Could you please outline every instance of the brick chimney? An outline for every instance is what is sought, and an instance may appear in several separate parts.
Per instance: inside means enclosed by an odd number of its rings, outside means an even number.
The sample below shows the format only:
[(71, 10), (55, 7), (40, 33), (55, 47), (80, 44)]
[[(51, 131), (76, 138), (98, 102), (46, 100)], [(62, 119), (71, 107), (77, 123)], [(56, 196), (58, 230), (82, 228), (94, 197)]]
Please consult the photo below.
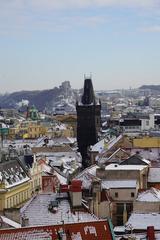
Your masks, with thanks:
[(70, 186), (70, 194), (72, 205), (73, 207), (77, 207), (81, 206), (82, 202), (82, 181), (80, 180), (73, 179)]
[(154, 226), (148, 226), (147, 229), (147, 240), (155, 240), (155, 235)]

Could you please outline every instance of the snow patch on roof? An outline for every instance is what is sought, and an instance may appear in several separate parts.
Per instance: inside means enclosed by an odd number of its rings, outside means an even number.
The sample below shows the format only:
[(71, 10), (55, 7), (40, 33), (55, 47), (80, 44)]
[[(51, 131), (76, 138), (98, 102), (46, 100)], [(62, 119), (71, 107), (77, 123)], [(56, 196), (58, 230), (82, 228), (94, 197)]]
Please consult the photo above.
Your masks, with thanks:
[(160, 230), (160, 214), (158, 213), (132, 213), (128, 220), (128, 221), (125, 225), (127, 230), (127, 226), (131, 225), (133, 229), (136, 230), (140, 229), (141, 230), (146, 230), (148, 226), (154, 226), (155, 230)]
[[(18, 181), (19, 181), (8, 185), (6, 184), (6, 189), (11, 188), (26, 182), (28, 182), (31, 179), (27, 176), (24, 179)], [(6, 183), (6, 182), (5, 183)]]
[[(83, 222), (94, 221), (98, 219), (96, 216), (87, 212), (78, 211), (78, 212), (75, 211), (74, 213), (71, 211), (69, 202), (67, 198), (67, 194), (66, 193), (62, 193), (58, 194), (54, 193), (50, 194), (49, 193), (47, 194), (40, 194), (35, 197), (29, 204), (25, 210), (24, 208), (22, 212), (21, 210), (21, 215), (24, 219), (28, 219), (28, 225), (31, 226), (50, 225), (54, 225), (61, 224), (63, 220), (65, 224), (66, 223), (70, 223)], [(54, 200), (58, 200), (58, 205), (57, 210), (54, 214), (48, 210), (49, 203)]]
[(107, 189), (118, 188), (136, 188), (137, 186), (137, 181), (135, 180), (114, 180), (110, 181), (106, 180), (102, 180), (102, 181), (101, 185), (103, 189)]
[(137, 198), (136, 201), (149, 202), (160, 202), (160, 190), (153, 188), (150, 189), (144, 192), (140, 193), (139, 193)]
[(160, 182), (160, 168), (149, 168), (148, 181), (149, 182)]
[(93, 152), (97, 152), (101, 153), (103, 150), (105, 145), (105, 141), (107, 140), (103, 139), (102, 140), (98, 142), (94, 145), (90, 147), (90, 150)]
[(116, 163), (117, 164), (110, 164), (105, 167), (105, 170), (139, 170), (140, 171), (144, 169), (145, 168), (147, 167), (143, 165), (120, 165)]
[(99, 167), (99, 166), (95, 164), (96, 165), (93, 165), (85, 169), (79, 174), (78, 174), (76, 178), (80, 177), (81, 176), (85, 173), (88, 173), (94, 175), (92, 176), (96, 176), (96, 171)]
[(84, 170), (74, 178), (78, 179), (82, 181), (82, 187), (85, 189), (90, 189), (91, 185), (93, 181), (96, 177), (96, 169), (97, 169), (100, 167), (96, 165), (93, 165), (89, 167)]

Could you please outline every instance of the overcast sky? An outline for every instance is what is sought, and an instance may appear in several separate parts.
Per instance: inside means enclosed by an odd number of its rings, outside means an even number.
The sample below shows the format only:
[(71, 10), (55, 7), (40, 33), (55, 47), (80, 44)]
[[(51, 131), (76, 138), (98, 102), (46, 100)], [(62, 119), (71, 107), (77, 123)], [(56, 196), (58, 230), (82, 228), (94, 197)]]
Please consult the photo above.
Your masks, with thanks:
[(92, 74), (94, 89), (98, 90), (103, 89), (108, 90), (118, 88), (138, 87), (143, 84), (160, 84), (160, 0), (53, 0), (0, 0), (0, 84), (1, 82), (0, 93), (11, 92), (19, 90), (46, 89), (52, 88), (59, 85), (64, 81), (68, 80), (73, 88), (80, 88), (83, 86), (84, 74)]

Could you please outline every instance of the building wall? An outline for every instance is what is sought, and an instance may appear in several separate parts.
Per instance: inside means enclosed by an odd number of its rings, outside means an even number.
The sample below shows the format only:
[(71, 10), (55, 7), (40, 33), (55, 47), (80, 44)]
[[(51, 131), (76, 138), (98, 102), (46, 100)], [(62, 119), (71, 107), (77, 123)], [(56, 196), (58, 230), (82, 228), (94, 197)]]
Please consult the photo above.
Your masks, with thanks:
[(90, 203), (89, 208), (91, 212), (100, 218), (107, 218), (107, 217), (111, 218), (112, 208), (112, 203), (108, 201), (98, 202), (98, 201), (94, 199), (94, 202), (93, 199)]
[(42, 176), (42, 191), (45, 192), (54, 192), (58, 191), (60, 184), (60, 183), (56, 175), (51, 175), (49, 176)]
[(147, 179), (148, 167), (147, 167), (141, 171), (139, 170), (109, 170), (97, 169), (96, 176), (102, 179), (111, 180), (116, 180), (131, 179), (129, 180), (136, 179), (138, 181), (140, 188), (147, 188)]
[(21, 124), (19, 124), (14, 128), (10, 128), (9, 131), (8, 138), (10, 139), (14, 139), (18, 137), (19, 138), (37, 138), (46, 134), (47, 130), (47, 128), (42, 124), (38, 122), (35, 122), (27, 121)]
[(5, 194), (5, 190), (2, 190), (5, 188), (5, 184), (2, 182), (0, 182), (0, 211), (2, 211), (3, 210), (5, 205), (4, 198)]
[(15, 139), (16, 138), (16, 134), (19, 132), (18, 128), (9, 128), (8, 137), (8, 139)]
[(31, 125), (30, 123), (27, 130), (28, 138), (37, 138), (45, 135), (47, 131), (47, 130), (43, 125), (32, 123)]
[(72, 205), (73, 207), (80, 206), (81, 206), (82, 202), (82, 192), (70, 192), (70, 194)]
[(11, 208), (9, 209), (5, 209), (2, 214), (8, 218), (18, 223), (20, 223), (20, 208)]
[(147, 136), (145, 137), (137, 138), (133, 139), (133, 147), (136, 148), (159, 148), (160, 146), (160, 137), (151, 137)]
[(135, 212), (144, 213), (148, 213), (155, 212), (159, 213), (160, 207), (160, 202), (145, 202), (135, 201), (133, 205), (133, 211)]
[(136, 132), (140, 132), (141, 131), (141, 127), (139, 126), (123, 126), (123, 130), (125, 133)]
[(109, 201), (105, 201), (100, 203), (99, 202), (99, 207), (98, 211), (99, 209), (98, 213), (98, 217), (103, 218), (109, 217), (110, 218), (111, 217), (111, 213), (112, 203), (108, 202)]
[(116, 188), (118, 189), (110, 189), (109, 192), (109, 196), (115, 201), (124, 201), (122, 202), (130, 201), (134, 201), (137, 196), (137, 190), (136, 188), (130, 189), (120, 189)]
[(65, 115), (61, 116), (56, 116), (55, 118), (59, 121), (65, 124), (73, 129), (73, 137), (76, 137), (77, 135), (77, 115)]
[(154, 124), (155, 126), (154, 121), (154, 114), (149, 114), (149, 119), (142, 119), (141, 122), (141, 128), (142, 132), (144, 130), (154, 129)]
[(30, 190), (31, 194), (38, 190), (41, 190), (42, 188), (42, 165), (38, 163), (40, 162), (36, 161), (36, 158), (34, 154), (34, 161), (32, 165), (32, 168), (30, 170), (31, 181), (30, 182)]
[(31, 197), (30, 188), (30, 183), (29, 181), (27, 182), (22, 184), (18, 186), (10, 188), (11, 189), (5, 189), (8, 191), (1, 193), (0, 194), (0, 211), (3, 211), (4, 208), (9, 208), (16, 207), (20, 205)]

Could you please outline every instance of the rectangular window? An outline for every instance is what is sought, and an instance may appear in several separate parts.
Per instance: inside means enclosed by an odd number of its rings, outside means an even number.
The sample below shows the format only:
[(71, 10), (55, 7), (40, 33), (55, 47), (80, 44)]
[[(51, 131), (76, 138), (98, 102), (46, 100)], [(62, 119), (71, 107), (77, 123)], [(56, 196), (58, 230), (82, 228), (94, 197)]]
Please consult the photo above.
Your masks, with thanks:
[(10, 198), (7, 198), (7, 207), (8, 209), (10, 207), (9, 202), (10, 204), (9, 199)]
[(134, 192), (131, 192), (131, 197), (134, 197), (135, 196)]
[(115, 192), (115, 197), (118, 198), (118, 192)]

